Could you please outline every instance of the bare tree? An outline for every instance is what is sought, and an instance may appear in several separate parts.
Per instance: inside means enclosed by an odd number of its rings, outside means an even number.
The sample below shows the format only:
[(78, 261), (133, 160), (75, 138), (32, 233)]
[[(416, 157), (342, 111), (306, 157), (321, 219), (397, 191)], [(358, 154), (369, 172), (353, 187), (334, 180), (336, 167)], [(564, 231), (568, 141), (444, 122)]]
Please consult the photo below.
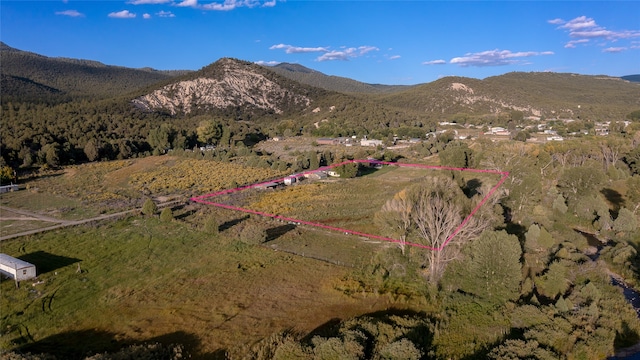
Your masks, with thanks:
[(487, 218), (470, 217), (468, 213), (463, 213), (463, 208), (460, 204), (460, 199), (464, 199), (464, 196), (459, 196), (460, 191), (452, 180), (439, 179), (413, 188), (410, 195), (413, 202), (411, 218), (416, 228), (420, 244), (428, 248), (424, 252), (426, 268), (429, 272), (425, 274), (429, 282), (437, 283), (443, 274), (447, 264), (459, 256), (461, 246), (476, 237), (484, 230), (490, 226), (490, 222)]

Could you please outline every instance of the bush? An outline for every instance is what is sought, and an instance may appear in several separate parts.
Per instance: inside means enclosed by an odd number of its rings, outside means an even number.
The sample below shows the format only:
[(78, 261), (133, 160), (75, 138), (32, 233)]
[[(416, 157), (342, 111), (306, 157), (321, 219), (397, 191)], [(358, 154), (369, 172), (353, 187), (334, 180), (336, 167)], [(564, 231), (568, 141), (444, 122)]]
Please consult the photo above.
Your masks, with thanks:
[(171, 222), (174, 218), (172, 210), (168, 207), (165, 207), (161, 212), (160, 216), (160, 220), (163, 222)]
[(144, 203), (142, 209), (142, 213), (147, 216), (151, 216), (156, 214), (158, 210), (158, 209), (155, 203), (152, 199), (148, 198), (147, 199)]

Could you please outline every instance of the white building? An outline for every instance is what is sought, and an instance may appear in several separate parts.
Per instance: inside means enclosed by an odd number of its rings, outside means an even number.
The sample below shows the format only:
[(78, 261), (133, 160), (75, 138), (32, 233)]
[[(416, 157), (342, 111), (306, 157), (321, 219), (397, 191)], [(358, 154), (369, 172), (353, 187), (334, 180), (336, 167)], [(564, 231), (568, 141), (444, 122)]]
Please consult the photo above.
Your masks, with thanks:
[(383, 141), (381, 140), (366, 139), (362, 139), (360, 143), (361, 146), (370, 146), (374, 147), (383, 145)]
[(10, 256), (5, 254), (0, 254), (0, 273), (5, 276), (13, 279), (19, 281), (31, 279), (36, 277), (36, 266), (27, 262)]

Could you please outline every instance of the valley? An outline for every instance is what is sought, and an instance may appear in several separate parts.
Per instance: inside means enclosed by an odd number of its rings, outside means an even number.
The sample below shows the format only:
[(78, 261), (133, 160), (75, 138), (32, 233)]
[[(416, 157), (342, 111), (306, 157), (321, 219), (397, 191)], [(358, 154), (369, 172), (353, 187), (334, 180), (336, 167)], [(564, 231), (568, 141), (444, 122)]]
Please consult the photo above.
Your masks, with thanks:
[[(557, 73), (511, 73), (483, 79), (445, 77), (431, 83), (408, 86), (375, 85), (334, 77), (292, 63), (269, 67), (227, 57), (196, 71), (163, 71), (120, 68), (87, 61), (46, 57), (1, 45), (2, 63), (2, 186), (17, 183), (18, 190), (0, 194), (1, 252), (36, 265), (37, 279), (0, 282), (0, 354), (12, 358), (102, 359), (124, 357), (219, 359), (359, 359), (566, 358), (605, 359), (640, 341), (640, 319), (620, 288), (611, 282), (609, 274), (638, 290), (640, 257), (640, 84), (620, 78)], [(272, 185), (226, 193), (214, 201), (252, 210), (248, 214), (192, 200), (204, 195), (249, 187), (259, 182)], [(406, 164), (438, 167), (438, 171), (398, 166)], [(488, 169), (487, 173), (446, 169)], [(336, 165), (331, 174), (317, 170)], [(597, 244), (583, 234), (597, 234)], [(258, 212), (278, 215), (274, 218), (258, 216)]]

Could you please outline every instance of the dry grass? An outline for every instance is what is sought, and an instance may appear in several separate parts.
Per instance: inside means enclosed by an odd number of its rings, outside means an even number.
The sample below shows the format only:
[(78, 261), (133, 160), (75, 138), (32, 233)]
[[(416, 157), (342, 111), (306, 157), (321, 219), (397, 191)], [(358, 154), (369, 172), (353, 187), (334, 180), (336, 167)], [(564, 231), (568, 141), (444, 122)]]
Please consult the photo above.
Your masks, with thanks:
[[(177, 223), (165, 225), (156, 220), (131, 218), (103, 228), (75, 228), (5, 243), (2, 250), (14, 256), (40, 255), (40, 279), (45, 283), (31, 287), (27, 282), (19, 289), (15, 289), (12, 282), (3, 282), (1, 299), (3, 332), (2, 347), (8, 350), (24, 342), (34, 345), (30, 350), (50, 349), (51, 341), (64, 338), (63, 334), (75, 334), (89, 331), (107, 334), (82, 346), (100, 351), (106, 336), (116, 340), (145, 340), (183, 334), (177, 340), (198, 339), (189, 349), (203, 359), (222, 349), (235, 353), (243, 352), (243, 347), (276, 332), (291, 328), (303, 332), (308, 332), (335, 318), (346, 318), (368, 312), (384, 309), (390, 305), (386, 297), (374, 296), (357, 300), (334, 290), (332, 285), (350, 271), (346, 268), (281, 252), (240, 244), (222, 234), (215, 238)], [(62, 343), (58, 347), (75, 345)], [(79, 263), (82, 273), (76, 272)]]

